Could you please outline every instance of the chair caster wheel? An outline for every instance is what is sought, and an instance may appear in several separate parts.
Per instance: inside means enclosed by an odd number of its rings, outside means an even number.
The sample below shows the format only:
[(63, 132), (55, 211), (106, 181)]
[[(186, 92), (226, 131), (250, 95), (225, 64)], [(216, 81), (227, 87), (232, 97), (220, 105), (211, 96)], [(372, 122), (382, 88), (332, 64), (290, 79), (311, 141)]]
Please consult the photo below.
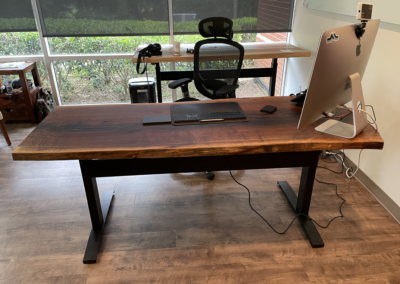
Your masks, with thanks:
[(207, 179), (209, 180), (213, 180), (215, 176), (215, 174), (211, 172), (207, 172)]

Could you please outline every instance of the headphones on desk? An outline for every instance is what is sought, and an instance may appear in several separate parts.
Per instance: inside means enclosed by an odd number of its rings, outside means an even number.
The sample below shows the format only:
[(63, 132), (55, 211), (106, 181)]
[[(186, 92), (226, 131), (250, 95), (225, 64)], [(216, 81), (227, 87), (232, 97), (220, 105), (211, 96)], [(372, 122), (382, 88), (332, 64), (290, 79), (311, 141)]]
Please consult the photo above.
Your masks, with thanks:
[(136, 70), (138, 74), (144, 74), (144, 73), (146, 70), (146, 65), (141, 73), (139, 70), (140, 70), (140, 65), (142, 58), (156, 56), (162, 55), (161, 46), (159, 43), (154, 43), (156, 44), (150, 44), (145, 48), (141, 50), (138, 52), (138, 56)]

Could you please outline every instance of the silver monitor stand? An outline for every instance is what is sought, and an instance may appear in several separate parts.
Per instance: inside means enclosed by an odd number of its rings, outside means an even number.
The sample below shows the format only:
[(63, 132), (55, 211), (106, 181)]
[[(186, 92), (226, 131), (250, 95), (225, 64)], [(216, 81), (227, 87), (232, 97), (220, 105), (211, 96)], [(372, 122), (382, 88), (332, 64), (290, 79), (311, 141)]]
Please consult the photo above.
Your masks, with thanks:
[(365, 108), (363, 93), (362, 90), (361, 79), (360, 74), (356, 73), (349, 76), (350, 81), (351, 85), (352, 97), (353, 121), (353, 125), (341, 122), (342, 121), (329, 120), (315, 128), (318, 131), (337, 136), (350, 139), (353, 138), (366, 128), (368, 124), (366, 114), (358, 111), (358, 106), (361, 106), (361, 110)]

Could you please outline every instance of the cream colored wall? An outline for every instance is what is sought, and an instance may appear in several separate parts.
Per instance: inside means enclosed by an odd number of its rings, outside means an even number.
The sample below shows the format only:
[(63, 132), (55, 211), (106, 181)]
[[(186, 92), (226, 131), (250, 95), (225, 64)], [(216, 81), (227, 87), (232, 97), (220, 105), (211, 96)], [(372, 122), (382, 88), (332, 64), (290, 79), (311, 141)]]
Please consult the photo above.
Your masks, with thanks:
[[(381, 23), (373, 50), (362, 82), (365, 102), (374, 106), (380, 132), (385, 142), (384, 150), (364, 150), (361, 157), (361, 169), (390, 197), (400, 206), (400, 25)], [(293, 29), (290, 40), (292, 44), (312, 51), (311, 58), (288, 59), (284, 94), (288, 95), (298, 88), (299, 83), (304, 87), (308, 86), (313, 64), (320, 39), (321, 31), (358, 22), (353, 17), (303, 8), (303, 0), (298, 0), (296, 6)], [(359, 151), (347, 151), (348, 155), (353, 162), (357, 163)]]

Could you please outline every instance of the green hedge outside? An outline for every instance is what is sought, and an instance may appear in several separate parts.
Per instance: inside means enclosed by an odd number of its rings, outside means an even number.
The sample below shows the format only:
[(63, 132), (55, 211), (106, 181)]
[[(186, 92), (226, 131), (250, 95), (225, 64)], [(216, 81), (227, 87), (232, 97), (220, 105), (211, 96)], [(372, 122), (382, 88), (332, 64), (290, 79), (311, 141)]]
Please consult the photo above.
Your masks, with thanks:
[[(95, 34), (142, 34), (151, 33), (155, 34), (159, 33), (169, 34), (169, 24), (165, 21), (153, 21), (149, 20), (143, 21), (130, 20), (118, 21), (106, 21), (82, 19), (45, 19), (47, 34), (88, 34), (86, 33)], [(247, 17), (233, 20), (234, 24), (233, 29), (238, 31), (243, 30), (251, 30), (256, 29), (257, 22), (257, 18), (253, 17)], [(198, 25), (199, 21), (190, 21), (188, 22), (182, 22), (174, 23), (174, 30), (182, 32), (196, 32), (198, 29)]]
[[(113, 93), (119, 95), (116, 100), (127, 101), (129, 97), (128, 79), (140, 76), (136, 73), (136, 65), (129, 59), (116, 59), (114, 60), (83, 60), (57, 61), (53, 62), (57, 81), (62, 99), (67, 103), (77, 103), (74, 98), (83, 87), (85, 91), (96, 90), (103, 92)], [(124, 37), (61, 37), (49, 38), (49, 42), (52, 54), (80, 54), (113, 53), (133, 53), (137, 48), (139, 44), (145, 44), (157, 42), (163, 44), (169, 43), (169, 36), (126, 36)], [(24, 33), (0, 33), (0, 56), (21, 55), (42, 54), (39, 36), (37, 32), (30, 32)], [(200, 35), (177, 35), (174, 39), (181, 42), (188, 43), (194, 43), (203, 39)], [(49, 87), (48, 75), (43, 62), (39, 60), (38, 65), (39, 71), (43, 85)], [(233, 39), (239, 42), (248, 41), (255, 41), (256, 34), (236, 34)], [(176, 65), (176, 70), (192, 70), (192, 63), (180, 63)], [(149, 66), (149, 76), (155, 77), (155, 73), (154, 66)], [(171, 64), (167, 63), (161, 63), (162, 70), (169, 70)], [(165, 98), (170, 97), (169, 91), (167, 88), (164, 94)], [(162, 82), (163, 86), (168, 82)]]
[[(36, 27), (36, 24), (35, 19), (31, 18), (22, 18), (12, 19), (4, 18), (0, 18), (0, 30), (30, 30), (33, 28), (31, 27)], [(2, 8), (0, 4), (0, 9)]]
[[(55, 19), (50, 18), (45, 19), (46, 29), (49, 34), (88, 34), (88, 30), (92, 34), (133, 34), (145, 34), (150, 32), (155, 34), (160, 33), (169, 34), (169, 29), (168, 22), (164, 21), (153, 21), (149, 20), (143, 21), (130, 20), (118, 21), (108, 21), (81, 19)], [(35, 25), (35, 19), (19, 18), (17, 19), (0, 19), (0, 29), (6, 30), (17, 29), (21, 30), (30, 28)], [(233, 29), (238, 31), (243, 30), (255, 30), (257, 25), (257, 18), (253, 17), (245, 17), (233, 20), (234, 24)], [(198, 30), (198, 21), (191, 21), (187, 22), (182, 22), (174, 23), (174, 30), (181, 32), (194, 32)]]

